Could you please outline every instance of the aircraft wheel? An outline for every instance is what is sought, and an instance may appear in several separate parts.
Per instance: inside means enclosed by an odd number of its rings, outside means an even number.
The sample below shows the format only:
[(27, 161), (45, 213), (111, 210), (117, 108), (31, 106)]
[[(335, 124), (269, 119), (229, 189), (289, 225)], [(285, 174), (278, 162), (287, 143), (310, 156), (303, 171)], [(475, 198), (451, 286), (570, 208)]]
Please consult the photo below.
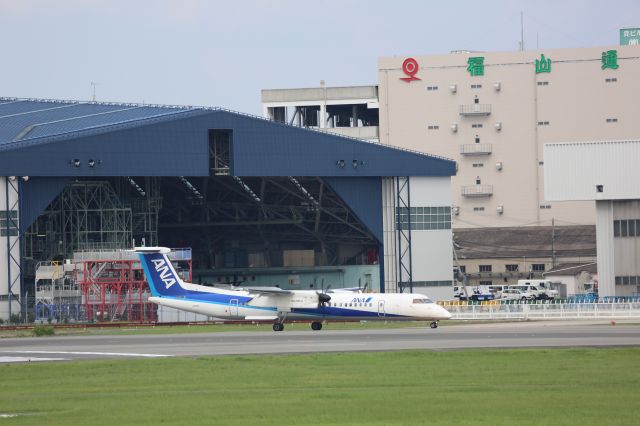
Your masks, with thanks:
[(322, 329), (322, 323), (318, 322), (312, 322), (311, 325), (312, 330), (313, 330), (317, 331)]
[(433, 329), (434, 329), (438, 327), (438, 325), (437, 321), (434, 321), (430, 323), (430, 327)]
[(274, 323), (273, 326), (273, 330), (276, 331), (283, 331), (284, 329), (284, 324), (282, 323)]

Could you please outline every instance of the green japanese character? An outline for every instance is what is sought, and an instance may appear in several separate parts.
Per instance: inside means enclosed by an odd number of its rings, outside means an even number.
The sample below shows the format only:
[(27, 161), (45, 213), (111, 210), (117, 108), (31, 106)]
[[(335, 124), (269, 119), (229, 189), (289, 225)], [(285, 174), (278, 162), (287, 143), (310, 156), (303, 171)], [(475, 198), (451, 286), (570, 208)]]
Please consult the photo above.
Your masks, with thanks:
[(467, 70), (468, 70), (471, 76), (484, 76), (484, 57), (469, 57), (467, 62), (468, 64)]
[(608, 51), (603, 51), (602, 54), (602, 63), (601, 67), (603, 70), (608, 68), (613, 69), (618, 69), (619, 67), (618, 63), (617, 62), (618, 58), (617, 57), (617, 50), (610, 50)]
[(536, 70), (536, 74), (543, 73), (550, 73), (551, 71), (551, 59), (545, 59), (545, 58), (544, 54), (541, 54), (540, 60), (536, 60), (535, 62)]

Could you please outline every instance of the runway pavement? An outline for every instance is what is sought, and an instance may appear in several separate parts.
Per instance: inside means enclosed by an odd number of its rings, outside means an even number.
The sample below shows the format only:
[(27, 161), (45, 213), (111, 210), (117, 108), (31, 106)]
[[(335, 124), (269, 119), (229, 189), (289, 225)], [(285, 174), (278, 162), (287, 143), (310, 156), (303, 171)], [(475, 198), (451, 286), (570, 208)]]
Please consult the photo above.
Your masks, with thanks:
[(492, 348), (640, 346), (640, 325), (634, 324), (612, 326), (606, 320), (594, 323), (572, 322), (533, 322), (478, 324), (443, 326), (435, 330), (427, 327), (394, 329), (366, 330), (331, 330), (329, 326), (320, 331), (246, 332), (195, 333), (191, 334), (100, 336), (64, 336), (0, 339), (0, 362), (56, 361), (109, 358), (151, 358), (173, 356), (195, 356), (241, 354), (268, 354), (361, 351), (382, 351), (412, 349), (437, 350), (454, 350), (476, 348)]

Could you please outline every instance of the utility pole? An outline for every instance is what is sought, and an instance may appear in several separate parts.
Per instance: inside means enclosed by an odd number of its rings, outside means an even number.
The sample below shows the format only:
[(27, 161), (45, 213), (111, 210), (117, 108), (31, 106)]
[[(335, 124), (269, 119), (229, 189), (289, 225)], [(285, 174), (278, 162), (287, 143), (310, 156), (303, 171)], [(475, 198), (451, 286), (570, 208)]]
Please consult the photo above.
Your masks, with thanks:
[(555, 227), (554, 218), (552, 218), (552, 238), (551, 242), (552, 260), (552, 267), (556, 268), (555, 267), (556, 265), (556, 261), (555, 242)]

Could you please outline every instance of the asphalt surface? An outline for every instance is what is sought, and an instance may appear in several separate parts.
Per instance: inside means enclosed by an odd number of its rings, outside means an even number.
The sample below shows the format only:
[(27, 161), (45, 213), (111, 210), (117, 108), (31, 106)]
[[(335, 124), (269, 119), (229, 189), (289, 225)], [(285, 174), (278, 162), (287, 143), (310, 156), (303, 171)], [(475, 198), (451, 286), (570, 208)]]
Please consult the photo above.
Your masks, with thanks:
[(435, 330), (427, 327), (377, 330), (331, 330), (330, 326), (320, 331), (244, 332), (197, 333), (191, 334), (100, 336), (61, 336), (30, 338), (12, 338), (0, 339), (0, 363), (13, 362), (53, 361), (112, 358), (154, 358), (158, 357), (245, 354), (265, 354), (402, 350), (409, 349), (440, 350), (453, 350), (477, 348), (525, 348), (640, 346), (640, 324), (619, 324), (613, 326), (608, 322), (602, 321), (598, 323), (564, 322), (537, 322), (478, 324), (443, 326)]

